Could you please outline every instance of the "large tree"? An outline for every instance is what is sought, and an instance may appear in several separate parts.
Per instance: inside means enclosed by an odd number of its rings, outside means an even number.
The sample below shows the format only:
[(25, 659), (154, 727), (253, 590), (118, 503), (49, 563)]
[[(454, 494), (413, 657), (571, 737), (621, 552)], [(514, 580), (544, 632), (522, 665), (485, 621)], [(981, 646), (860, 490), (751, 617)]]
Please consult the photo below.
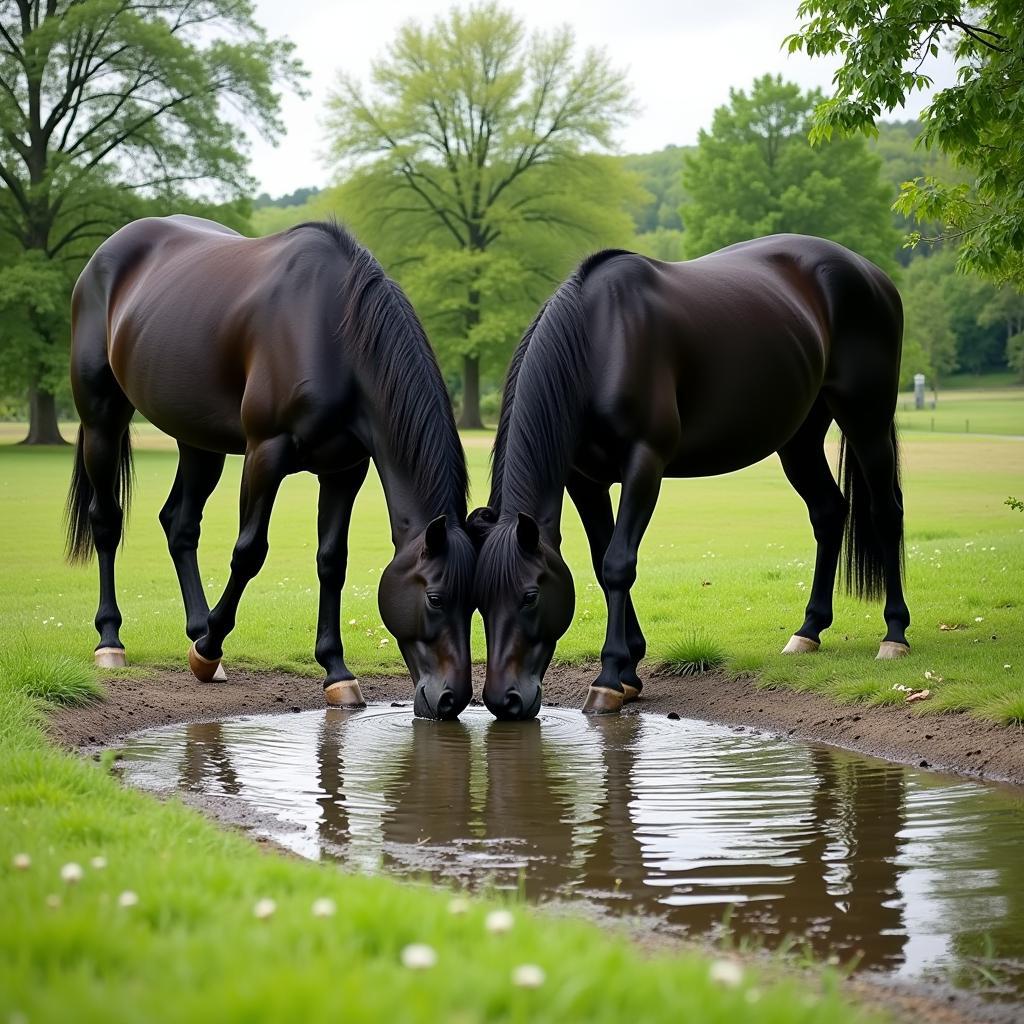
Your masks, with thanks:
[(506, 352), (530, 315), (519, 307), (536, 301), (585, 249), (632, 237), (631, 221), (622, 210), (637, 188), (631, 176), (615, 163), (591, 151), (610, 148), (615, 128), (631, 108), (626, 82), (599, 51), (577, 54), (570, 28), (530, 36), (514, 13), (491, 2), (452, 11), (427, 27), (412, 21), (401, 28), (384, 56), (374, 63), (369, 87), (343, 74), (330, 102), (331, 150), (345, 176), (341, 199), (346, 221), (397, 270), (427, 320), (436, 322), (441, 352), (458, 351), (461, 361), (462, 407), (460, 426), (480, 426), (479, 389), (481, 359)]
[(715, 110), (710, 131), (701, 130), (696, 150), (685, 155), (683, 185), (686, 198), (681, 209), (684, 248), (691, 258), (735, 242), (777, 232), (797, 232), (833, 238), (887, 268), (892, 267), (899, 237), (891, 223), (889, 192), (880, 177), (880, 160), (868, 152), (863, 138), (843, 139), (813, 148), (806, 137), (813, 113), (822, 96), (816, 91), (805, 93), (779, 76), (766, 75), (756, 80), (750, 92), (730, 90), (730, 103)]
[(0, 223), (0, 255), (4, 283), (0, 290), (0, 366), (8, 386), (16, 382), (28, 387), (30, 402), (29, 442), (60, 443), (54, 394), (66, 363), (70, 283), (99, 240), (135, 215), (171, 209), (196, 209), (198, 195), (224, 202), (251, 192), (240, 118), (250, 120), (271, 137), (279, 133), (277, 81), (296, 82), (301, 73), (290, 43), (270, 40), (253, 19), (252, 5), (244, 0), (0, 0)]
[(933, 87), (925, 68), (944, 46), (952, 50), (958, 67), (957, 84), (937, 91), (921, 115), (923, 145), (936, 147), (974, 175), (970, 184), (945, 175), (920, 175), (905, 185), (898, 208), (923, 220), (940, 222), (961, 241), (959, 261), (962, 268), (979, 270), (999, 282), (1010, 282), (1024, 291), (1024, 95), (1024, 18), (1019, 0), (887, 0), (883, 3), (860, 0), (804, 0), (798, 10), (805, 23), (787, 41), (790, 51), (801, 49), (813, 56), (839, 54), (842, 62), (834, 77), (834, 95), (818, 105), (812, 137), (818, 139), (874, 131), (877, 120), (886, 111), (901, 105), (912, 92)]

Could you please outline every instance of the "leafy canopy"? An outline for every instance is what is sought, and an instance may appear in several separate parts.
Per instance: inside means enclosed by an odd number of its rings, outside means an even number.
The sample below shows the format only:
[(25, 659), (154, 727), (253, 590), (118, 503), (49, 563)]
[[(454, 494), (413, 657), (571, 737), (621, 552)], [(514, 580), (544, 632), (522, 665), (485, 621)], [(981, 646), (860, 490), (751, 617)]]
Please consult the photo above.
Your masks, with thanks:
[(892, 225), (887, 190), (879, 175), (880, 160), (868, 152), (863, 139), (839, 139), (825, 146), (811, 147), (807, 137), (812, 115), (822, 96), (816, 91), (805, 93), (779, 76), (766, 75), (756, 80), (749, 93), (738, 89), (730, 90), (730, 103), (715, 110), (711, 131), (701, 130), (696, 150), (686, 155), (682, 182), (686, 196), (681, 212), (685, 230), (683, 240), (687, 255), (695, 257), (736, 242), (780, 231), (817, 235), (834, 239), (889, 269), (899, 239)]
[[(834, 96), (817, 104), (811, 139), (824, 141), (839, 135), (873, 132), (881, 113), (901, 105), (912, 92), (932, 87), (932, 80), (922, 68), (945, 47), (951, 49), (958, 65), (957, 84), (938, 91), (921, 115), (923, 145), (937, 148), (975, 176), (972, 183), (943, 176), (921, 175), (904, 184), (896, 208), (923, 221), (939, 221), (961, 241), (959, 265), (1024, 289), (1024, 117), (1024, 17), (1017, 0), (976, 3), (959, 0), (803, 0), (798, 15), (807, 20), (786, 41), (790, 52), (801, 50), (812, 56), (840, 54), (842, 62), (834, 77)], [(911, 245), (921, 238), (911, 235)]]
[(405, 23), (384, 55), (374, 63), (368, 86), (344, 74), (330, 100), (328, 125), (332, 152), (344, 179), (337, 196), (345, 218), (403, 282), (435, 336), (441, 352), (475, 358), (504, 355), (528, 321), (537, 302), (586, 250), (630, 239), (632, 225), (624, 206), (645, 200), (634, 176), (599, 151), (612, 146), (614, 131), (632, 108), (627, 84), (599, 50), (577, 53), (570, 28), (530, 35), (512, 11), (491, 2), (456, 9), (428, 25)]
[[(133, 217), (172, 210), (199, 210), (198, 194), (217, 201), (240, 201), (251, 189), (241, 120), (248, 120), (272, 138), (281, 131), (276, 88), (281, 81), (297, 84), (302, 72), (288, 42), (272, 41), (254, 21), (252, 3), (235, 0), (0, 0), (0, 193), (0, 263), (16, 283), (0, 292), (5, 328), (0, 339), (0, 358), (9, 386), (17, 377), (52, 391), (66, 361), (67, 314), (72, 280), (100, 240)], [(225, 220), (237, 219), (237, 212), (224, 210)]]

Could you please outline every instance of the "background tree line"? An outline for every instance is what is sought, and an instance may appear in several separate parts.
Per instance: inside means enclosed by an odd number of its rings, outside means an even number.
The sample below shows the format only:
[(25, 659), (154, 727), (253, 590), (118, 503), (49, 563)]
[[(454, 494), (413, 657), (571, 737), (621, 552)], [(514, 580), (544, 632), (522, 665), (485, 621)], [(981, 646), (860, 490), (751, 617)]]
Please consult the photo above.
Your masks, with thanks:
[[(30, 440), (55, 441), (57, 412), (70, 413), (66, 384), (69, 294), (74, 279), (99, 241), (130, 218), (172, 212), (203, 212), (251, 234), (265, 234), (308, 219), (334, 215), (353, 229), (408, 291), (435, 343), (464, 427), (494, 419), (500, 379), (512, 348), (539, 304), (585, 253), (608, 245), (630, 248), (663, 259), (692, 258), (736, 241), (780, 230), (826, 235), (864, 254), (896, 276), (907, 307), (904, 383), (920, 371), (937, 383), (955, 372), (1024, 371), (1024, 306), (1012, 250), (1015, 208), (1005, 200), (1000, 225), (976, 225), (979, 209), (992, 209), (996, 175), (979, 155), (935, 132), (935, 120), (890, 124), (852, 115), (840, 102), (770, 75), (733, 90), (695, 146), (615, 156), (616, 131), (634, 108), (628, 83), (604, 53), (577, 48), (571, 30), (534, 34), (513, 12), (491, 1), (457, 9), (429, 24), (407, 23), (376, 62), (366, 83), (341, 75), (328, 103), (325, 134), (337, 181), (328, 189), (301, 188), (282, 198), (252, 197), (243, 133), (225, 105), (233, 103), (260, 132), (279, 135), (278, 88), (301, 87), (302, 70), (287, 43), (269, 39), (238, 0), (81, 0), (74, 2), (0, 1), (0, 413), (31, 416)], [(976, 15), (998, 49), (962, 54), (985, 73), (985, 60), (1000, 63), (994, 74), (1019, 74), (1020, 43), (986, 6)], [(823, 53), (837, 41), (814, 16), (839, 11), (854, 24), (843, 0), (813, 0), (801, 9), (808, 22), (790, 44)], [(934, 42), (949, 25), (912, 40), (898, 24), (885, 28), (894, 59)], [(907, 248), (908, 230), (924, 238), (959, 237)], [(1007, 190), (1016, 187), (1005, 158), (997, 169)], [(922, 4), (900, 0), (909, 19)], [(1011, 151), (1016, 140), (989, 135)]]

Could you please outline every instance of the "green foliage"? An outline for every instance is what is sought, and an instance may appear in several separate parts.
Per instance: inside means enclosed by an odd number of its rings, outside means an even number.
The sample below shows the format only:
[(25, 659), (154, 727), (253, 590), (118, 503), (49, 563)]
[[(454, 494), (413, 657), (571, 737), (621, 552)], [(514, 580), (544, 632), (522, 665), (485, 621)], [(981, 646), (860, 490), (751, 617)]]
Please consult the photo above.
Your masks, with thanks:
[(624, 155), (621, 160), (626, 169), (638, 175), (648, 194), (641, 203), (630, 208), (638, 234), (645, 234), (664, 229), (678, 231), (683, 225), (678, 211), (684, 200), (681, 174), (684, 155), (693, 148), (670, 145), (661, 150), (649, 153)]
[(0, 0), (0, 183), (0, 268), (17, 283), (0, 294), (4, 328), (0, 343), (1, 383), (9, 389), (28, 384), (51, 392), (66, 360), (70, 290), (75, 277), (99, 241), (134, 217), (171, 211), (192, 212), (216, 207), (229, 223), (244, 214), (244, 197), (251, 188), (239, 115), (273, 136), (281, 132), (276, 89), (280, 81), (295, 83), (301, 73), (289, 43), (270, 40), (254, 21), (250, 4), (229, 0), (155, 0), (145, 3), (104, 0), (52, 3), (35, 0)]
[(1007, 364), (1016, 371), (1019, 379), (1024, 382), (1024, 332), (1014, 334), (1007, 339), (1006, 356)]
[(943, 261), (918, 259), (911, 263), (903, 278), (902, 294), (904, 310), (904, 336), (900, 386), (904, 388), (912, 385), (914, 374), (925, 373), (929, 386), (936, 387), (941, 380), (957, 368), (957, 339), (952, 328), (952, 313), (947, 294), (945, 276), (934, 272), (944, 266)]
[(834, 77), (835, 94), (817, 105), (812, 136), (816, 141), (856, 133), (872, 133), (881, 114), (902, 104), (909, 94), (934, 84), (921, 68), (944, 47), (952, 50), (958, 66), (957, 84), (938, 91), (922, 114), (924, 146), (938, 148), (956, 164), (974, 171), (972, 183), (927, 173), (905, 183), (897, 204), (898, 211), (923, 221), (937, 221), (962, 238), (959, 265), (982, 272), (998, 282), (1011, 282), (1024, 291), (1024, 134), (1019, 130), (1024, 114), (1024, 23), (1019, 4), (1002, 0), (974, 3), (963, 0), (893, 0), (885, 5), (865, 4), (857, 0), (802, 0), (798, 14), (807, 21), (786, 40), (790, 52), (802, 50), (811, 56), (841, 55), (842, 62)]
[(879, 175), (880, 159), (869, 153), (863, 139), (841, 139), (824, 146), (812, 147), (807, 138), (813, 112), (822, 99), (819, 92), (802, 93), (797, 85), (784, 82), (780, 76), (767, 75), (755, 81), (749, 95), (742, 90), (730, 90), (730, 104), (715, 110), (711, 131), (701, 131), (696, 151), (686, 156), (683, 182), (687, 197), (680, 212), (685, 226), (685, 248), (689, 256), (698, 256), (735, 242), (777, 232), (796, 232), (832, 238), (888, 269), (893, 267), (898, 237), (891, 223), (886, 187)]
[(486, 3), (455, 10), (427, 26), (408, 22), (373, 69), (369, 87), (343, 75), (330, 101), (329, 129), (332, 152), (345, 176), (333, 200), (359, 237), (374, 250), (406, 289), (432, 333), (441, 358), (475, 373), (481, 359), (501, 365), (540, 301), (585, 251), (630, 239), (631, 223), (623, 208), (644, 198), (635, 177), (610, 158), (587, 151), (610, 146), (615, 129), (631, 108), (625, 80), (593, 49), (577, 57), (570, 28), (529, 36), (522, 22), (508, 9)]

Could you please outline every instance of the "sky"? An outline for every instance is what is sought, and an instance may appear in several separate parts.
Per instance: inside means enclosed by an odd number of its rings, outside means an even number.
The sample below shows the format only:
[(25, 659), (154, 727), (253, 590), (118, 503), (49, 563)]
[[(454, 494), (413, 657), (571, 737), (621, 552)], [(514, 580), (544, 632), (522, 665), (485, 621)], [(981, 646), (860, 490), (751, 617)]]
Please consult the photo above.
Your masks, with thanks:
[[(753, 79), (767, 72), (778, 73), (806, 88), (819, 87), (828, 92), (836, 61), (783, 53), (782, 39), (798, 27), (797, 0), (537, 0), (507, 2), (530, 29), (545, 30), (568, 23), (573, 27), (579, 46), (603, 48), (615, 67), (626, 72), (640, 110), (618, 134), (621, 152), (647, 152), (672, 144), (695, 144), (701, 127), (709, 127), (714, 109), (728, 102), (730, 87), (748, 88)], [(261, 190), (277, 196), (307, 185), (325, 186), (333, 179), (332, 170), (323, 159), (325, 148), (322, 126), (327, 97), (340, 70), (366, 81), (372, 60), (384, 54), (399, 25), (411, 19), (427, 23), (451, 9), (451, 0), (256, 0), (257, 19), (273, 36), (290, 38), (310, 74), (306, 99), (289, 92), (283, 96), (282, 113), (288, 131), (276, 147), (260, 138), (252, 138), (252, 170)], [(924, 69), (940, 87), (953, 83), (952, 59), (945, 54)], [(918, 93), (896, 117), (916, 117), (928, 97)]]

